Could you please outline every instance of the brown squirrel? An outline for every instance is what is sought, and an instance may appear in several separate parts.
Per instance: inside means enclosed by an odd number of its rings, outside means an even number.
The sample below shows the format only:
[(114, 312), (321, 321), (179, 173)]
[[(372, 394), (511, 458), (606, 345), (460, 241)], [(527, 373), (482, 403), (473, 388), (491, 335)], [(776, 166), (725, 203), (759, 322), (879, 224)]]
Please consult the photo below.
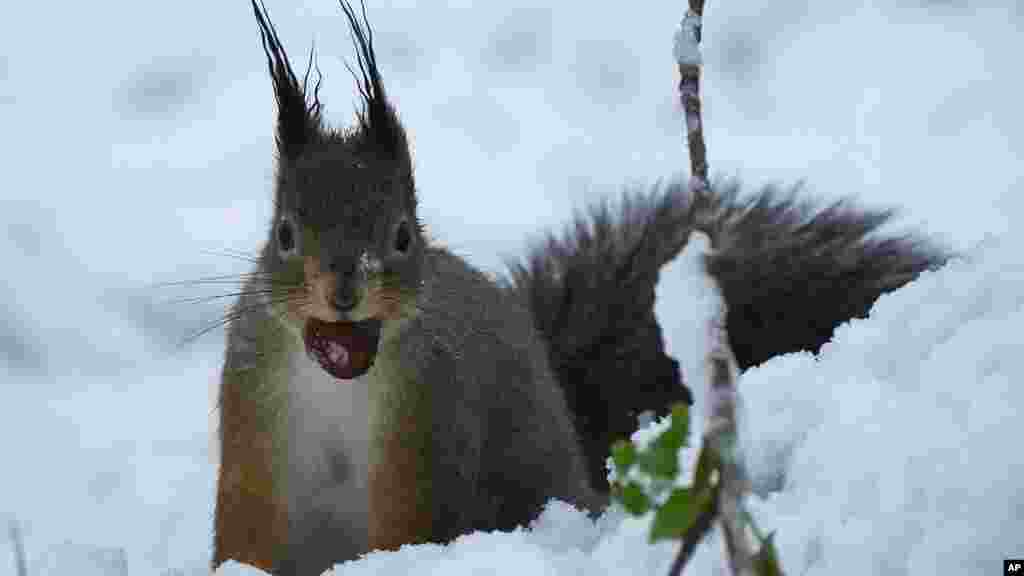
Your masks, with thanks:
[[(531, 521), (553, 497), (597, 513), (607, 504), (605, 461), (611, 441), (634, 430), (639, 411), (664, 412), (673, 401), (690, 401), (676, 362), (665, 353), (653, 306), (659, 269), (682, 250), (693, 223), (687, 189), (678, 183), (627, 196), (617, 210), (603, 204), (580, 218), (565, 236), (537, 244), (524, 264), (513, 264), (509, 277), (493, 281), (460, 257), (429, 242), (417, 214), (418, 199), (406, 134), (385, 94), (364, 9), (360, 17), (346, 0), (340, 2), (356, 42), (362, 110), (353, 129), (335, 130), (323, 125), (316, 89), (308, 95), (308, 71), (300, 83), (262, 3), (252, 1), (277, 101), (275, 207), (267, 242), (231, 315), (219, 402), (221, 456), (216, 503), (213, 566), (232, 558), (279, 575), (314, 574), (373, 549), (393, 549), (407, 543), (444, 542), (469, 531), (510, 529)], [(742, 368), (782, 352), (818, 348), (842, 320), (864, 315), (875, 297), (944, 262), (945, 253), (913, 238), (867, 239), (892, 213), (859, 210), (844, 202), (822, 209), (769, 188), (742, 200), (735, 184), (718, 184), (715, 190), (717, 220), (725, 241), (709, 263), (729, 306), (728, 331)]]

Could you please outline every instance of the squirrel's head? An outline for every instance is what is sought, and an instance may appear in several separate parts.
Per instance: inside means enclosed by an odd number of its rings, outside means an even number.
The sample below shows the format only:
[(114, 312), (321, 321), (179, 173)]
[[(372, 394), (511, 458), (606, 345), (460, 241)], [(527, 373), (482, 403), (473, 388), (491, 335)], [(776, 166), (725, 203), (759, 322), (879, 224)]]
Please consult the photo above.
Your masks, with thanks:
[(331, 130), (322, 123), (317, 81), (311, 99), (307, 94), (309, 67), (300, 83), (262, 3), (252, 0), (274, 89), (277, 106), (276, 144), (278, 153), (274, 215), (263, 262), (277, 286), (292, 286), (285, 308), (287, 321), (303, 332), (307, 350), (332, 376), (352, 379), (370, 369), (383, 323), (401, 320), (415, 309), (415, 298), (421, 283), (424, 239), (418, 216), (412, 162), (405, 132), (384, 92), (372, 43), (372, 33), (363, 7), (361, 20), (347, 0), (340, 2), (350, 27), (358, 57), (358, 87), (362, 103), (354, 128)]

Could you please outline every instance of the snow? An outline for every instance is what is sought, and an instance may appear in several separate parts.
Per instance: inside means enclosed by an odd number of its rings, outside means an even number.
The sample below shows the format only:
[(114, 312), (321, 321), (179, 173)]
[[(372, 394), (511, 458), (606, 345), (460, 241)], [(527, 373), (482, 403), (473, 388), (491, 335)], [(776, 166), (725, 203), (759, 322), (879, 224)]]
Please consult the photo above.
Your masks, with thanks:
[(678, 64), (697, 65), (703, 64), (700, 48), (701, 17), (692, 11), (688, 9), (673, 37), (673, 54)]
[[(752, 500), (762, 529), (775, 529), (784, 565), (791, 574), (995, 573), (1002, 558), (1024, 556), (1019, 387), (1024, 256), (1019, 253), (1024, 227), (1024, 122), (1019, 112), (1020, 4), (860, 0), (850, 3), (755, 0), (710, 5), (704, 19), (704, 119), (711, 166), (751, 182), (806, 179), (813, 195), (858, 194), (866, 203), (901, 206), (910, 225), (950, 241), (966, 257), (880, 301), (869, 319), (843, 326), (817, 359), (804, 354), (778, 358), (741, 376), (745, 447), (765, 501)], [(30, 575), (208, 574), (217, 447), (214, 408), (223, 334), (216, 331), (179, 350), (181, 338), (219, 315), (222, 304), (162, 305), (173, 296), (197, 296), (199, 285), (165, 293), (152, 283), (244, 272), (249, 264), (238, 258), (203, 256), (204, 250), (255, 252), (269, 223), (273, 102), (249, 4), (185, 1), (169, 4), (100, 2), (62, 6), (59, 18), (45, 3), (15, 2), (0, 20), (0, 151), (5, 181), (0, 188), (0, 263), (0, 524), (17, 523)], [(617, 193), (623, 183), (678, 174), (686, 163), (672, 60), (664, 45), (682, 5), (664, 0), (636, 10), (596, 11), (583, 2), (506, 4), (403, 2), (368, 6), (388, 89), (411, 132), (426, 225), (434, 236), (489, 270), (498, 270), (502, 255), (521, 253), (527, 235), (564, 224), (575, 206)], [(670, 543), (647, 548), (645, 520), (605, 517), (597, 524), (554, 504), (528, 531), (467, 536), (450, 546), (413, 547), (339, 566), (335, 573), (662, 574), (675, 553)], [(325, 77), (322, 97), (332, 122), (350, 120), (354, 91), (340, 58), (352, 54), (337, 5), (331, 1), (267, 2), (283, 39), (297, 63), (315, 36)], [(666, 270), (659, 290), (658, 315), (688, 378), (699, 382), (708, 294), (690, 252)], [(691, 573), (720, 573), (721, 544), (714, 537), (698, 551)], [(14, 547), (0, 538), (0, 575), (15, 574)], [(242, 567), (224, 567), (222, 574), (259, 573)]]
[(999, 573), (1002, 559), (1024, 553), (1024, 451), (1020, 451), (1020, 411), (1024, 396), (1019, 383), (1024, 342), (1018, 330), (1024, 318), (1024, 260), (1019, 256), (1020, 233), (988, 241), (937, 273), (926, 274), (909, 287), (881, 298), (868, 319), (845, 324), (816, 359), (804, 354), (777, 359), (747, 373), (742, 383), (747, 405), (751, 458), (765, 477), (786, 470), (786, 487), (760, 506), (764, 524), (778, 529), (784, 560), (792, 571), (810, 562), (809, 573), (922, 573), (976, 574)]

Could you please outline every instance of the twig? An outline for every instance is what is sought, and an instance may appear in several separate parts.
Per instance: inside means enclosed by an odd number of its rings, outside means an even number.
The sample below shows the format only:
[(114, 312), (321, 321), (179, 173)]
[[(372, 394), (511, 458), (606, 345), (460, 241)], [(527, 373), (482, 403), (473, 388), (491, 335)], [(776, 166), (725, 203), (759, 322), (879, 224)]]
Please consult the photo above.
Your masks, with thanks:
[[(679, 88), (680, 99), (685, 115), (687, 143), (689, 152), (691, 173), (689, 185), (694, 203), (695, 214), (706, 217), (710, 203), (710, 191), (706, 147), (703, 134), (700, 93), (701, 70), (703, 62), (700, 47), (702, 32), (702, 18), (705, 0), (689, 0), (689, 8), (674, 37), (674, 53), (680, 75)], [(698, 228), (707, 233), (714, 244), (715, 238), (711, 230), (706, 230), (703, 225), (709, 220), (704, 217), (698, 219)]]
[(669, 571), (668, 576), (680, 576), (683, 569), (692, 557), (698, 545), (710, 531), (717, 516), (719, 499), (717, 497), (712, 499), (709, 507), (698, 515), (694, 523), (683, 537), (680, 549)]
[(706, 405), (707, 409), (705, 436), (706, 445), (718, 452), (722, 464), (721, 469), (719, 501), (720, 519), (726, 554), (731, 573), (735, 576), (753, 574), (752, 560), (755, 552), (746, 528), (741, 504), (749, 488), (749, 481), (737, 448), (737, 432), (736, 415), (738, 369), (728, 343), (725, 327), (725, 305), (719, 291), (719, 305), (711, 324), (711, 335), (712, 349), (709, 355), (709, 373)]
[(9, 526), (9, 536), (12, 543), (17, 576), (27, 576), (28, 574), (26, 558), (23, 539), (21, 532), (20, 527), (15, 519), (11, 519)]
[[(720, 519), (730, 573), (736, 576), (753, 575), (752, 562), (754, 551), (743, 520), (741, 503), (749, 485), (737, 448), (737, 429), (738, 367), (729, 345), (726, 329), (727, 307), (720, 288), (712, 277), (717, 305), (709, 325), (710, 352), (707, 359), (708, 377), (706, 399), (704, 448), (716, 452), (721, 466), (714, 509)], [(680, 73), (679, 94), (685, 114), (691, 173), (689, 187), (693, 202), (695, 227), (709, 236), (712, 253), (721, 243), (720, 235), (713, 223), (713, 204), (708, 177), (707, 152), (703, 134), (700, 93), (702, 58), (700, 49), (704, 0), (689, 0), (689, 8), (675, 35), (674, 52)], [(674, 576), (681, 572), (701, 538), (686, 538), (670, 574)], [(700, 532), (705, 533), (709, 530), (715, 514), (712, 513)], [(710, 255), (704, 255), (707, 263)]]

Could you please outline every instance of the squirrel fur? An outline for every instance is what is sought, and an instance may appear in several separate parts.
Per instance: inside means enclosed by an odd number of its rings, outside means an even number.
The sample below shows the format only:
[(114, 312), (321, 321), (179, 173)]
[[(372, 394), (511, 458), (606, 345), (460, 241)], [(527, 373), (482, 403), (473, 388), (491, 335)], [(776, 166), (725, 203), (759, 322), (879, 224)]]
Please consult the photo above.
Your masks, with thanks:
[[(606, 460), (610, 443), (633, 432), (639, 412), (665, 413), (673, 402), (692, 402), (676, 361), (666, 354), (653, 306), (659, 270), (684, 248), (695, 218), (685, 185), (676, 182), (626, 194), (619, 206), (599, 205), (577, 219), (562, 236), (551, 235), (534, 245), (523, 263), (511, 263), (509, 276), (494, 281), (463, 259), (429, 241), (417, 216), (418, 197), (405, 132), (385, 94), (364, 9), (360, 17), (346, 0), (340, 2), (356, 42), (362, 110), (353, 129), (335, 130), (324, 125), (315, 86), (309, 95), (308, 74), (299, 82), (262, 2), (252, 1), (277, 102), (275, 206), (266, 244), (231, 314), (219, 401), (221, 455), (214, 525), (214, 568), (230, 558), (279, 575), (313, 575), (374, 549), (393, 549), (408, 543), (445, 542), (474, 530), (506, 530), (529, 523), (551, 498), (597, 513), (607, 504)], [(826, 207), (797, 198), (795, 190), (766, 189), (742, 198), (737, 184), (727, 182), (714, 185), (715, 218), (722, 244), (707, 264), (730, 308), (726, 327), (739, 364), (745, 368), (787, 351), (819, 349), (840, 322), (866, 314), (873, 300), (945, 261), (948, 254), (915, 237), (875, 238), (876, 230), (892, 218), (892, 212), (862, 210), (846, 200)]]

